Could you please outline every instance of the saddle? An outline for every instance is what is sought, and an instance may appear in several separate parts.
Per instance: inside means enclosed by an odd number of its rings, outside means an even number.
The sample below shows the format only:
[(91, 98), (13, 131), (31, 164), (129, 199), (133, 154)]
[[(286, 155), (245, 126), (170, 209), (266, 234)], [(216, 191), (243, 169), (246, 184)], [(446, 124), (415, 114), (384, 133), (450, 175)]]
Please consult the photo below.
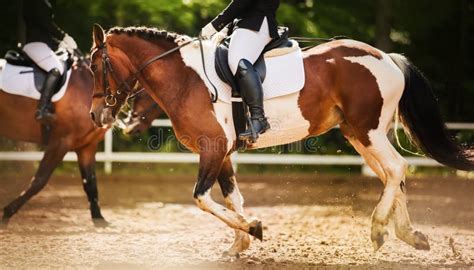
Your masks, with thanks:
[[(221, 80), (227, 83), (231, 86), (232, 90), (232, 97), (240, 97), (240, 93), (238, 93), (238, 88), (235, 81), (232, 73), (228, 64), (228, 58), (229, 48), (231, 36), (229, 36), (220, 43), (217, 47), (215, 53), (215, 69), (218, 76)], [(262, 83), (265, 81), (266, 75), (266, 66), (264, 56), (266, 53), (276, 49), (287, 48), (291, 48), (293, 45), (288, 36), (288, 27), (279, 27), (278, 30), (279, 34), (279, 38), (273, 40), (266, 46), (257, 60), (254, 64), (254, 66), (260, 76)]]
[[(5, 56), (6, 62), (11, 65), (18, 66), (29, 67), (33, 68), (34, 82), (35, 88), (40, 91), (41, 91), (45, 79), (48, 73), (42, 69), (22, 51), (8, 50)], [(54, 92), (57, 93), (67, 81), (67, 72), (71, 67), (74, 61), (68, 56), (66, 60), (62, 60), (64, 52), (60, 51), (57, 54), (64, 67), (64, 71), (57, 87)]]
[[(248, 123), (247, 118), (248, 114), (248, 110), (246, 105), (243, 101), (233, 75), (228, 64), (228, 57), (230, 41), (231, 37), (229, 36), (218, 45), (215, 52), (215, 63), (214, 63), (217, 76), (231, 87), (232, 106), (232, 110), (235, 133), (239, 134), (246, 130)], [(281, 56), (292, 52), (291, 48), (295, 48), (295, 41), (290, 40), (288, 36), (288, 27), (278, 27), (279, 38), (273, 40), (266, 46), (257, 60), (254, 64), (254, 66), (263, 84), (267, 75), (267, 68), (265, 58)], [(237, 138), (236, 147), (237, 149), (242, 150), (247, 147), (247, 143)]]

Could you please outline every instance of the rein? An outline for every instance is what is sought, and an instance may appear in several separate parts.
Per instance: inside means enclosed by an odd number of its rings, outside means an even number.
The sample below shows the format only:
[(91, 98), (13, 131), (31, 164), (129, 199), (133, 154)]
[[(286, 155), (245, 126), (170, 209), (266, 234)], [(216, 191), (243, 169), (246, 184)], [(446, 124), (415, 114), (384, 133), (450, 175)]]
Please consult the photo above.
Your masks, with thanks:
[[(184, 43), (167, 51), (148, 60), (139, 67), (128, 79), (120, 81), (117, 76), (112, 66), (108, 53), (107, 49), (107, 45), (105, 42), (97, 47), (98, 49), (102, 49), (102, 64), (103, 68), (102, 72), (103, 80), (103, 92), (94, 94), (92, 98), (100, 98), (105, 97), (105, 102), (108, 107), (114, 107), (117, 103), (117, 96), (123, 93), (127, 94), (127, 98), (131, 94), (133, 94), (133, 90), (130, 88), (129, 83), (138, 79), (137, 76), (148, 66), (154, 62), (166, 56), (171, 54), (197, 40), (199, 39), (195, 38)], [(108, 71), (112, 74), (113, 80), (120, 83), (115, 94), (112, 94), (110, 90), (110, 84), (108, 78)], [(124, 85), (125, 89), (121, 90)]]
[(290, 37), (290, 39), (292, 39), (300, 43), (317, 43), (313, 45), (312, 45), (302, 48), (302, 51), (305, 51), (315, 47), (320, 44), (337, 40), (342, 39), (350, 39), (349, 37), (341, 35), (337, 36), (335, 36), (331, 38), (321, 38), (301, 37)]

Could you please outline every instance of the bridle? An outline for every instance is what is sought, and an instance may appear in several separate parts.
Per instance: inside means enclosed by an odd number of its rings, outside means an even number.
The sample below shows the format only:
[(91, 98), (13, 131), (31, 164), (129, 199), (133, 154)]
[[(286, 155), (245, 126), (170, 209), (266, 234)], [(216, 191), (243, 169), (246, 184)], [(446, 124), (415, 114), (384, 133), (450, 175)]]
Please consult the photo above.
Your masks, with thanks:
[[(114, 70), (108, 53), (107, 46), (105, 41), (97, 47), (92, 49), (91, 51), (96, 51), (103, 50), (101, 55), (102, 59), (102, 92), (94, 94), (92, 98), (104, 98), (105, 104), (109, 107), (113, 107), (117, 105), (117, 98), (121, 95), (126, 94), (125, 101), (130, 95), (134, 95), (134, 93), (130, 86), (132, 83), (137, 81), (140, 74), (144, 69), (152, 63), (184, 47), (197, 40), (197, 38), (186, 41), (185, 43), (184, 43), (167, 51), (148, 60), (144, 63), (127, 79), (123, 80), (119, 80)], [(110, 85), (108, 78), (109, 71), (114, 81), (119, 84), (115, 93), (115, 94), (111, 92)]]
[[(97, 50), (102, 50), (102, 92), (94, 94), (92, 98), (104, 98), (105, 104), (109, 107), (114, 107), (117, 103), (117, 96), (125, 93), (128, 97), (133, 91), (130, 86), (128, 82), (130, 80), (122, 80), (119, 85), (114, 95), (110, 89), (110, 84), (108, 78), (108, 70), (113, 78), (114, 82), (120, 82), (113, 68), (108, 52), (106, 43), (105, 42), (97, 47)], [(132, 80), (136, 80), (136, 76), (132, 76)], [(125, 85), (125, 90), (121, 90), (123, 85)]]

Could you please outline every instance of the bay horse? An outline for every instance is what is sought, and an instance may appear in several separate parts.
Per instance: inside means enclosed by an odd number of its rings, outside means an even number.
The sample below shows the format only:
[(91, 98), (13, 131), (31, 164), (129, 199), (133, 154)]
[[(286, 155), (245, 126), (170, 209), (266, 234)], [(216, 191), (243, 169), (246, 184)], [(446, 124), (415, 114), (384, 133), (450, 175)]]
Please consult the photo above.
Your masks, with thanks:
[[(67, 152), (72, 150), (76, 152), (84, 190), (89, 201), (91, 215), (94, 225), (99, 227), (108, 225), (101, 213), (98, 197), (97, 181), (95, 171), (95, 156), (98, 144), (103, 139), (106, 129), (97, 128), (90, 118), (91, 97), (94, 83), (88, 60), (80, 58), (73, 65), (70, 80), (64, 97), (54, 104), (57, 117), (54, 123), (48, 143), (44, 147), (44, 155), (38, 169), (29, 186), (21, 195), (4, 207), (2, 222), (3, 227), (7, 226), (10, 219), (25, 203), (44, 188), (54, 170), (63, 159)], [(34, 117), (37, 104), (37, 100), (21, 96), (6, 93), (0, 90), (0, 135), (13, 140), (42, 144), (41, 127)]]
[[(463, 170), (474, 170), (473, 152), (461, 146), (449, 136), (428, 82), (419, 70), (404, 57), (398, 54), (387, 54), (367, 44), (352, 40), (337, 40), (303, 51), (306, 82), (301, 92), (266, 100), (264, 107), (272, 129), (268, 132), (272, 140), (265, 139), (264, 133), (255, 145), (248, 145), (251, 149), (299, 140), (309, 136), (317, 136), (338, 125), (343, 134), (361, 155), (384, 184), (384, 190), (372, 215), (371, 240), (375, 251), (385, 243), (392, 223), (397, 237), (417, 249), (426, 250), (430, 248), (427, 236), (412, 226), (407, 209), (405, 177), (407, 162), (390, 143), (387, 133), (395, 116), (399, 118), (416, 143), (427, 155), (448, 166)], [(202, 63), (192, 59), (200, 59), (200, 50), (189, 37), (151, 28), (142, 27), (112, 28), (106, 33), (98, 24), (93, 27), (93, 40), (91, 69), (94, 73), (95, 87), (91, 115), (98, 127), (108, 127), (113, 123), (120, 107), (131, 93), (132, 85), (139, 82), (170, 118), (177, 136), (181, 143), (200, 156), (198, 177), (193, 194), (198, 207), (216, 217), (235, 230), (235, 241), (226, 254), (237, 255), (250, 246), (250, 235), (262, 240), (262, 222), (255, 218), (248, 219), (244, 214), (243, 202), (229, 156), (236, 148), (236, 138), (233, 125), (231, 104), (218, 101), (212, 104), (210, 94), (202, 75)], [(217, 179), (225, 199), (226, 208), (212, 200), (210, 191)], [(183, 44), (183, 39), (192, 41)]]

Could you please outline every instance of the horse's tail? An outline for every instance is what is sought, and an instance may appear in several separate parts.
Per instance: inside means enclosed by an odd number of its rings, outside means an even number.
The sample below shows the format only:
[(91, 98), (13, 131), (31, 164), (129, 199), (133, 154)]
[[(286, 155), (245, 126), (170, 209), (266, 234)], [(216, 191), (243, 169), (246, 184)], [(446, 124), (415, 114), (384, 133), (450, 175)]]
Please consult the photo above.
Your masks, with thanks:
[(445, 165), (461, 170), (474, 170), (474, 151), (462, 146), (449, 135), (445, 124), (442, 119), (437, 102), (432, 92), (431, 86), (420, 70), (407, 59), (403, 56), (398, 54), (389, 54), (391, 58), (404, 74), (405, 80), (405, 88), (398, 107), (398, 116), (411, 140), (426, 154), (437, 161)]

